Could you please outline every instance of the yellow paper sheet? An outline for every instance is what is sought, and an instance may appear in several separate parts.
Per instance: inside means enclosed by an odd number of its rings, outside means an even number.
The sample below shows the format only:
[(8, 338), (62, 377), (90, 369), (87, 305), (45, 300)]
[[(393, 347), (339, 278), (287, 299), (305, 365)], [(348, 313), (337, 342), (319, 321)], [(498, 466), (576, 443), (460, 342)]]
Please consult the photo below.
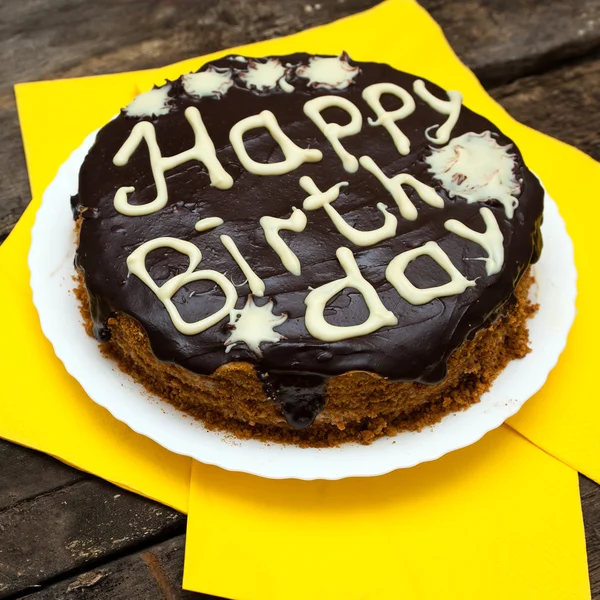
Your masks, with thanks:
[(0, 248), (0, 274), (5, 292), (0, 300), (3, 316), (0, 356), (3, 378), (3, 389), (0, 404), (0, 436), (55, 456), (70, 464), (187, 513), (191, 459), (173, 454), (150, 440), (134, 432), (88, 398), (77, 382), (66, 371), (41, 331), (37, 313), (32, 303), (27, 264), (31, 226), (43, 191), (54, 176), (58, 167), (92, 130), (110, 119), (137, 91), (132, 74), (23, 85), (18, 93), (20, 115), (34, 200), (13, 232)]
[(194, 463), (183, 587), (236, 600), (308, 600), (584, 600), (590, 597), (576, 472), (537, 448), (505, 425), (471, 447), (447, 455), (437, 461), (376, 478), (330, 482), (272, 481)]
[(0, 345), (0, 360), (4, 371), (2, 400), (0, 404), (0, 436), (55, 456), (70, 464), (187, 513), (189, 495), (190, 459), (173, 454), (147, 438), (134, 432), (88, 398), (77, 382), (66, 372), (39, 328), (36, 312), (31, 302), (29, 288), (2, 268), (0, 262), (0, 277), (15, 292), (4, 296), (1, 309), (12, 317), (3, 321), (3, 339), (12, 341)]

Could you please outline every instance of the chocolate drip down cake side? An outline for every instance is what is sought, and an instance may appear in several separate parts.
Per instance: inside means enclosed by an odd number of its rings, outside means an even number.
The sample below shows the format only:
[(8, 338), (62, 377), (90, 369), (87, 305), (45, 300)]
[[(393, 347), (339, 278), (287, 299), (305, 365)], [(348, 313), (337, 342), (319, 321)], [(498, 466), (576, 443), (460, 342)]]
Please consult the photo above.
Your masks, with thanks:
[(85, 322), (107, 355), (146, 388), (210, 427), (246, 437), (324, 447), (350, 441), (365, 443), (404, 430), (416, 430), (479, 400), (507, 363), (528, 353), (527, 319), (536, 308), (529, 302), (530, 266), (540, 257), (543, 190), (513, 142), (487, 120), (464, 107), (461, 95), (383, 64), (354, 62), (346, 54), (336, 57), (299, 54), (261, 58), (228, 56), (138, 96), (100, 131), (80, 171), (78, 195), (71, 200), (79, 234), (76, 264), (81, 279), (80, 294)]

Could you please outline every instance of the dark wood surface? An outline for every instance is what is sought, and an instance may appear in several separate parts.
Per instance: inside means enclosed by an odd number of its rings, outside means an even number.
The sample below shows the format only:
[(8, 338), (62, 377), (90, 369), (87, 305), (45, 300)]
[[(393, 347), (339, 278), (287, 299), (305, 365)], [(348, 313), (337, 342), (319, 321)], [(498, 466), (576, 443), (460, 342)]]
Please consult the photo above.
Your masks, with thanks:
[[(291, 33), (375, 6), (376, 0), (321, 0), (320, 4), (299, 0), (106, 0), (98, 3), (85, 0), (1, 0), (0, 9), (0, 241), (7, 236), (30, 199), (12, 85), (17, 82), (149, 68), (239, 44)], [(0, 440), (0, 598), (20, 598), (28, 594), (33, 600), (56, 598), (143, 599), (199, 598), (203, 596), (181, 591), (185, 517), (169, 509), (129, 493), (36, 452)], [(600, 0), (421, 0), (442, 27), (458, 55), (471, 67), (493, 96), (517, 119), (571, 144), (600, 160)], [(600, 600), (600, 486), (580, 476), (580, 481), (593, 599)]]

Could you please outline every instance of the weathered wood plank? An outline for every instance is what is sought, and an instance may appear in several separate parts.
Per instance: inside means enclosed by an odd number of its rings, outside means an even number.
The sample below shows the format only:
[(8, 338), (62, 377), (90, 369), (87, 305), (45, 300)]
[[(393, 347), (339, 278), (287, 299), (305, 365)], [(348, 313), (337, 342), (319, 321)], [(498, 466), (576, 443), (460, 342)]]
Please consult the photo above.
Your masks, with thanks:
[(58, 489), (89, 477), (89, 475), (68, 466), (53, 458), (35, 451), (0, 440), (0, 511), (27, 499)]
[(523, 78), (512, 83), (491, 90), (491, 94), (517, 119), (548, 134), (577, 147), (598, 160), (600, 159), (600, 104), (600, 57), (575, 65), (567, 65), (540, 75)]
[(141, 552), (114, 561), (80, 575), (59, 582), (29, 596), (30, 600), (49, 600), (59, 598), (66, 600), (76, 599), (81, 600), (129, 600), (133, 599), (154, 600), (203, 600), (217, 597), (183, 591), (181, 587), (183, 566), (185, 536), (181, 535), (165, 542), (150, 547)]
[(30, 201), (30, 193), (25, 160), (23, 152), (17, 113), (12, 97), (0, 97), (0, 243), (4, 240)]
[(586, 540), (588, 559), (588, 566), (593, 600), (600, 600), (600, 486), (581, 475), (580, 476), (580, 489), (586, 534)]
[[(212, 0), (110, 0), (100, 4), (79, 0), (8, 0), (0, 5), (0, 39), (5, 40), (0, 68), (0, 89), (19, 81), (62, 76), (73, 76), (156, 66), (184, 58), (240, 44), (287, 34), (352, 14), (378, 4), (379, 0), (323, 0), (318, 3), (296, 0), (286, 2), (231, 0), (225, 3)], [(420, 0), (423, 5), (441, 25), (457, 53), (488, 82), (506, 81), (560, 59), (581, 55), (600, 45), (600, 3), (596, 0), (548, 0), (542, 3), (532, 0), (459, 0), (451, 3), (440, 0)]]
[(309, 3), (305, 0), (267, 1), (230, 0), (226, 2), (211, 0), (111, 0), (95, 3), (84, 0), (6, 0), (0, 4), (0, 36), (3, 60), (0, 64), (0, 93), (5, 93), (10, 85), (18, 81), (85, 75), (154, 67), (240, 44), (279, 36), (325, 23), (376, 5), (381, 0), (324, 0), (318, 4)]
[(87, 480), (19, 504), (0, 512), (0, 598), (20, 592), (77, 569), (81, 570), (116, 555), (133, 551), (142, 546), (182, 533), (185, 526), (185, 517), (173, 510), (125, 491), (99, 479)]
[(419, 0), (442, 27), (449, 41), (458, 55), (475, 73), (486, 87), (508, 82), (525, 75), (545, 71), (560, 61), (581, 56), (600, 46), (600, 2), (596, 0), (582, 0), (567, 2), (563, 0), (509, 0), (462, 0), (458, 2), (449, 2), (445, 0)]

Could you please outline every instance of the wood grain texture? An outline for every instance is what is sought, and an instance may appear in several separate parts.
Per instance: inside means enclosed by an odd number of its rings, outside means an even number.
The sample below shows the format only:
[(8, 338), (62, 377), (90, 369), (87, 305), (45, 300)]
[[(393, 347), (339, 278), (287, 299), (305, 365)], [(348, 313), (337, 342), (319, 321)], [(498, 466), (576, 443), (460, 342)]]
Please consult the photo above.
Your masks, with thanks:
[(592, 600), (600, 600), (600, 486), (580, 474), (580, 489), (585, 527), (588, 562), (592, 595)]
[(23, 501), (75, 483), (91, 476), (69, 467), (53, 458), (35, 451), (0, 440), (0, 511)]
[[(174, 61), (241, 44), (288, 34), (355, 13), (379, 4), (378, 0), (325, 0), (317, 4), (304, 0), (268, 1), (230, 0), (223, 2), (212, 0), (108, 0), (97, 4), (82, 0), (5, 0), (0, 6), (0, 36), (3, 60), (0, 66), (0, 90), (4, 93), (14, 82), (58, 77), (87, 75), (160, 66)], [(422, 4), (440, 24), (457, 53), (486, 82), (505, 82), (556, 61), (580, 55), (600, 45), (600, 4), (595, 0), (562, 1), (507, 0), (421, 0)]]
[(12, 96), (5, 95), (0, 97), (0, 243), (5, 239), (30, 201), (30, 192), (17, 115)]
[(115, 555), (133, 551), (144, 545), (183, 533), (186, 520), (184, 516), (171, 509), (120, 489), (98, 478), (82, 481), (61, 489), (12, 506), (0, 513), (0, 598), (40, 585), (76, 570), (90, 567)]
[(181, 587), (184, 554), (185, 536), (181, 535), (159, 544), (150, 547), (141, 552), (114, 561), (85, 573), (57, 583), (29, 596), (30, 600), (49, 600), (59, 598), (67, 600), (126, 600), (139, 599), (149, 600), (153, 599), (176, 600), (208, 600), (217, 597), (183, 591)]
[(596, 0), (578, 0), (574, 1), (556, 0), (462, 0), (458, 2), (443, 0), (420, 0), (442, 27), (449, 41), (459, 56), (475, 73), (487, 88), (511, 81), (524, 75), (546, 71), (558, 62), (584, 55), (600, 46), (600, 3)]
[(495, 88), (490, 91), (491, 95), (517, 119), (552, 136), (575, 146), (600, 161), (600, 58), (592, 58), (580, 64), (568, 64), (539, 75), (522, 78), (510, 84)]
[(244, 43), (280, 36), (321, 24), (364, 10), (378, 4), (378, 0), (330, 0), (321, 3), (318, 10), (303, 0), (265, 1), (229, 0), (225, 2), (210, 0), (106, 0), (100, 4), (84, 0), (5, 0), (0, 6), (0, 36), (5, 60), (0, 65), (0, 85), (6, 88), (17, 81), (88, 75), (154, 67)]

